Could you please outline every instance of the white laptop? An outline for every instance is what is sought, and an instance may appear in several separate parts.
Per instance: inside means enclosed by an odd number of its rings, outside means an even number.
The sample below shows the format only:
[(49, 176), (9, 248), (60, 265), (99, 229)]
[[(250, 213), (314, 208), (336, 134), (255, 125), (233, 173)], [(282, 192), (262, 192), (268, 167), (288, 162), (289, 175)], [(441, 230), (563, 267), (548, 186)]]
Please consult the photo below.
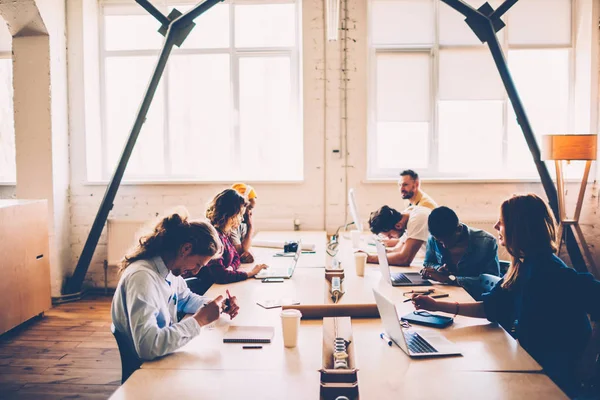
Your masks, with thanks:
[(292, 277), (302, 250), (302, 246), (301, 241), (298, 241), (298, 245), (297, 250), (293, 257), (284, 257), (274, 258), (269, 262), (264, 264), (270, 264), (269, 268), (261, 270), (254, 278), (258, 279), (271, 278), (279, 278), (288, 279)]
[(420, 273), (415, 272), (411, 273), (403, 273), (391, 274), (387, 257), (386, 249), (382, 242), (377, 241), (376, 246), (378, 254), (378, 259), (381, 272), (385, 280), (393, 286), (426, 286), (431, 285), (430, 281), (422, 277)]
[(395, 305), (388, 299), (375, 289), (373, 289), (374, 295), (384, 328), (387, 334), (405, 353), (411, 357), (431, 357), (455, 355), (462, 355), (458, 347), (438, 332), (430, 330), (417, 330), (410, 328), (405, 328), (399, 319)]

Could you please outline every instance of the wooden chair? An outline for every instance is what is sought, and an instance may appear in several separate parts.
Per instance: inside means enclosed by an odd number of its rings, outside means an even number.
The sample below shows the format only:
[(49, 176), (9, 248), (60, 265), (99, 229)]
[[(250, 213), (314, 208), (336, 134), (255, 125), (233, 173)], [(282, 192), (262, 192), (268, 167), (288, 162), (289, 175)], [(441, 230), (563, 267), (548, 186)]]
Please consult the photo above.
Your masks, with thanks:
[(130, 377), (132, 373), (139, 369), (142, 363), (134, 349), (131, 346), (126, 335), (116, 330), (116, 327), (111, 322), (111, 332), (115, 338), (117, 343), (120, 355), (122, 370), (122, 376), (121, 383), (123, 384)]

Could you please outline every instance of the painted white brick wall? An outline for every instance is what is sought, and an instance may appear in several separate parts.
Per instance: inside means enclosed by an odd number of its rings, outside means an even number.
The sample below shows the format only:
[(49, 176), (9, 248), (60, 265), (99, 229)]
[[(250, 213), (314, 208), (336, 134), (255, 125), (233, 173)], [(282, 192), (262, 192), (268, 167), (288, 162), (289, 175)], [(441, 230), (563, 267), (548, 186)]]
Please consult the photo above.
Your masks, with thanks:
[[(369, 212), (385, 203), (401, 208), (403, 203), (394, 183), (366, 183), (367, 109), (367, 77), (366, 2), (362, 0), (350, 0), (348, 6), (347, 43), (325, 41), (323, 0), (306, 0), (303, 7), (303, 65), (305, 182), (300, 184), (255, 184), (259, 197), (259, 204), (255, 213), (258, 226), (262, 229), (292, 229), (293, 218), (300, 218), (302, 229), (325, 229), (331, 233), (348, 219), (345, 204), (347, 187), (355, 187), (362, 219), (366, 221)], [(187, 207), (192, 216), (202, 216), (207, 202), (225, 185), (160, 185), (121, 186), (110, 218), (151, 219), (181, 205)], [(74, 267), (76, 263), (105, 190), (104, 186), (86, 185), (82, 156), (85, 152), (85, 125), (82, 120), (83, 104), (75, 100), (71, 105), (71, 163), (72, 167), (71, 214), (72, 228), (70, 238)], [(540, 184), (424, 183), (424, 189), (441, 204), (454, 208), (463, 220), (489, 220), (497, 217), (499, 205), (507, 197), (516, 192), (534, 192), (543, 194)], [(600, 265), (600, 231), (598, 186), (589, 186), (582, 216), (584, 232)], [(103, 261), (106, 256), (106, 235), (103, 233), (86, 278), (86, 285), (100, 287), (104, 285)], [(348, 146), (344, 148), (343, 102), (341, 61), (347, 47)], [(78, 33), (70, 29), (69, 34), (70, 67), (77, 69), (82, 42), (70, 37)], [(81, 76), (70, 73), (71, 98), (81, 98)], [(119, 281), (115, 269), (110, 268), (108, 282), (111, 288)], [(333, 153), (334, 148), (349, 155), (345, 158)]]

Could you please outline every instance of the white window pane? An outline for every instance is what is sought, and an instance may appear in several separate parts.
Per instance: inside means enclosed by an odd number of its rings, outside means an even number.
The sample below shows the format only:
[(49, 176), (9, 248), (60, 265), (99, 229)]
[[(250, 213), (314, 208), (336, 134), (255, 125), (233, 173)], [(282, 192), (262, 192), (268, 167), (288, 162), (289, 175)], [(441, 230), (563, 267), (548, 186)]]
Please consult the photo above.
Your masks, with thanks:
[(104, 28), (105, 50), (138, 50), (159, 49), (162, 45), (164, 37), (158, 31), (160, 24), (155, 18), (150, 15), (104, 15)]
[(0, 59), (0, 182), (16, 182), (15, 138), (13, 106), (13, 93), (12, 70), (12, 59)]
[(434, 40), (434, 10), (433, 1), (429, 0), (376, 0), (371, 2), (370, 15), (371, 42), (376, 45), (395, 44), (431, 44)]
[(296, 4), (269, 4), (265, 5), (235, 5), (235, 43), (236, 47), (291, 47), (295, 45), (296, 20), (295, 15)]
[(230, 82), (230, 60), (228, 54), (214, 54), (210, 55), (174, 55), (170, 61), (169, 74), (169, 133), (172, 174), (202, 179), (231, 179), (236, 177), (232, 158), (233, 146), (230, 130), (231, 125)]
[[(429, 123), (420, 122), (416, 123), (381, 122), (377, 124), (376, 159), (376, 164), (379, 169), (424, 168), (428, 167), (429, 161)], [(408, 145), (411, 150), (406, 150)]]
[(510, 10), (508, 14), (508, 34), (509, 44), (514, 45), (518, 44), (535, 45), (544, 44), (565, 45), (569, 45), (571, 41), (571, 0), (526, 0), (524, 1), (518, 1)]
[[(446, 4), (440, 1), (439, 10), (439, 39), (441, 45), (473, 45), (482, 44), (475, 34), (467, 24), (463, 15)], [(483, 0), (462, 0), (477, 10), (485, 1)], [(501, 1), (489, 1), (490, 5), (495, 9), (503, 2)], [(504, 28), (496, 34), (502, 44)]]
[(440, 101), (438, 106), (439, 124), (439, 170), (443, 173), (460, 173), (475, 176), (487, 173), (502, 172), (503, 105), (502, 101)]
[[(229, 47), (229, 12), (230, 6), (227, 4), (217, 4), (195, 19), (194, 22), (196, 25), (185, 40), (181, 48), (185, 49), (190, 48), (225, 48)], [(192, 5), (173, 6), (183, 14), (194, 7)]]
[[(124, 145), (129, 135), (155, 64), (155, 57), (110, 57), (105, 60), (105, 81), (106, 86), (105, 109), (105, 132), (107, 143), (107, 151), (108, 171), (112, 172), (116, 166), (121, 154)], [(126, 176), (156, 176), (164, 173), (164, 95), (161, 83), (157, 91), (127, 167)]]
[(301, 135), (294, 123), (294, 112), (291, 100), (292, 84), (290, 72), (290, 59), (286, 57), (244, 57), (239, 60), (240, 88), (239, 98), (240, 110), (240, 125), (241, 175), (246, 179), (297, 179), (302, 177), (302, 154)]
[[(568, 132), (569, 110), (569, 49), (549, 49), (547, 50), (515, 50), (509, 51), (509, 67), (533, 130), (539, 144), (541, 135)], [(520, 127), (517, 123), (512, 107), (509, 107), (508, 126), (508, 161), (509, 167), (513, 172), (526, 173), (532, 173), (534, 169), (532, 160), (524, 141)]]
[(505, 91), (498, 72), (491, 55), (487, 49), (477, 50), (444, 50), (440, 51), (439, 74), (439, 96), (441, 100), (481, 100), (502, 99)]
[(376, 73), (376, 90), (377, 122), (428, 122), (430, 118), (430, 55), (426, 53), (379, 53), (376, 57), (377, 68)]
[(2, 18), (0, 18), (0, 52), (10, 52), (12, 48), (12, 37), (8, 29), (8, 27)]

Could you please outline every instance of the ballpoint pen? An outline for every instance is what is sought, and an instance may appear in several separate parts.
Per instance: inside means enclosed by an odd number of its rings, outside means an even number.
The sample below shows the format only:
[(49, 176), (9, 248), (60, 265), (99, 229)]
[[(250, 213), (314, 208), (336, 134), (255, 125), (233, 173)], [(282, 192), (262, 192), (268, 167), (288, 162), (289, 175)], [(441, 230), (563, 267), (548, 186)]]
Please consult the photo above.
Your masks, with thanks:
[(391, 347), (393, 342), (392, 342), (391, 338), (384, 333), (380, 333), (380, 338), (387, 341), (387, 344)]
[[(438, 298), (449, 297), (449, 295), (448, 293), (444, 293), (442, 294), (436, 294), (429, 296), (433, 298)], [(403, 301), (403, 303), (404, 303), (408, 302), (412, 300), (412, 298), (410, 298)], [(424, 294), (418, 293), (414, 293), (416, 294), (425, 295), (429, 295), (426, 293), (422, 293)]]
[(224, 300), (224, 305), (223, 312), (227, 312), (230, 310), (231, 306), (231, 300), (230, 302), (231, 296), (229, 291), (227, 288), (226, 293), (228, 297)]

